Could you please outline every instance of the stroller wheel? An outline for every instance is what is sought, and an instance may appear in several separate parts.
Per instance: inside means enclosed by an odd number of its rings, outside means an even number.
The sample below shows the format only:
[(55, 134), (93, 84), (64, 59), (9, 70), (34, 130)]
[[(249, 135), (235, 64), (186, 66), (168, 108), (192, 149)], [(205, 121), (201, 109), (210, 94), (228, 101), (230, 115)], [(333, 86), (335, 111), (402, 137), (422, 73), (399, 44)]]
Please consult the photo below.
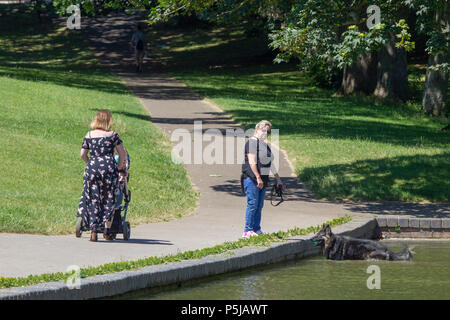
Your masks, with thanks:
[(126, 220), (123, 224), (123, 239), (125, 240), (129, 240), (130, 238), (131, 231), (129, 222), (127, 221)]
[(77, 217), (76, 228), (76, 236), (77, 238), (81, 237), (82, 233), (82, 227), (83, 221), (82, 217)]

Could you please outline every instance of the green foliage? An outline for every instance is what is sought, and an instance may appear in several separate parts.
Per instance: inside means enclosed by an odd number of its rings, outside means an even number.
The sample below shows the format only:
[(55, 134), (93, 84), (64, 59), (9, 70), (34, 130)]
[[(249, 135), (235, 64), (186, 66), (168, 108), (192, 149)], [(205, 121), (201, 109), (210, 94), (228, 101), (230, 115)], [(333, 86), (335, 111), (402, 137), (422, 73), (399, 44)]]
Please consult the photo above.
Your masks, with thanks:
[[(428, 35), (427, 52), (431, 54), (441, 51), (448, 52), (448, 33), (442, 32), (442, 26), (434, 20), (435, 10), (444, 10), (446, 4), (445, 0), (375, 0), (371, 1), (349, 0), (302, 0), (282, 1), (270, 0), (238, 1), (224, 0), (220, 1), (206, 0), (159, 0), (152, 9), (149, 16), (152, 22), (162, 21), (173, 15), (196, 14), (206, 20), (221, 23), (231, 23), (244, 20), (249, 21), (249, 25), (258, 25), (257, 30), (262, 30), (261, 24), (265, 24), (265, 28), (269, 33), (271, 49), (280, 51), (274, 61), (278, 63), (289, 61), (293, 58), (298, 60), (300, 69), (310, 74), (317, 70), (327, 70), (342, 69), (356, 61), (359, 54), (371, 51), (378, 51), (388, 42), (394, 41), (397, 48), (403, 48), (407, 51), (413, 50), (415, 45), (405, 19), (409, 11), (415, 11), (418, 17), (418, 29)], [(366, 10), (369, 5), (377, 5), (381, 11), (381, 23), (369, 30), (364, 26), (368, 18)], [(330, 85), (332, 80), (319, 78), (317, 82)], [(448, 62), (434, 67), (448, 69)]]
[(342, 79), (342, 71), (336, 67), (331, 66), (324, 61), (318, 61), (315, 63), (311, 64), (308, 69), (304, 70), (303, 74), (308, 78), (312, 79), (313, 83), (317, 84), (319, 88), (333, 89), (337, 89), (340, 87)]
[(396, 25), (400, 30), (400, 31), (396, 36), (401, 40), (394, 45), (398, 48), (405, 48), (406, 51), (411, 51), (414, 49), (415, 43), (410, 41), (411, 37), (411, 35), (408, 30), (409, 30), (409, 27), (404, 19), (401, 19)]
[[(446, 57), (447, 61), (450, 59), (450, 27), (449, 23), (450, 8), (447, 0), (404, 0), (405, 4), (410, 8), (416, 12), (417, 18), (417, 31), (422, 34), (426, 35), (428, 38), (426, 45), (426, 52), (431, 55), (436, 55), (441, 52)], [(439, 70), (450, 71), (450, 67), (448, 61), (429, 68), (435, 71)]]
[[(327, 1), (307, 1), (295, 1), (296, 5), (286, 27), (279, 30), (274, 30), (270, 37), (272, 41), (270, 46), (281, 51), (275, 62), (287, 61), (292, 57), (298, 58), (302, 69), (308, 69), (319, 61), (325, 61), (332, 66), (336, 66), (341, 69), (355, 62), (359, 54), (374, 51), (378, 51), (388, 42), (393, 41), (392, 33), (400, 40), (395, 45), (400, 48), (404, 48), (408, 51), (413, 49), (414, 43), (410, 41), (411, 36), (408, 30), (409, 28), (404, 19), (400, 19), (401, 15), (395, 4), (390, 1), (375, 1), (382, 9), (382, 22), (369, 30), (364, 26), (367, 19), (365, 10), (368, 6), (364, 3), (359, 3), (352, 1), (333, 1), (333, 6)], [(354, 11), (352, 15), (347, 14), (349, 7)]]
[(81, 11), (82, 16), (86, 15), (91, 16), (106, 14), (112, 11), (118, 10), (133, 9), (148, 9), (151, 7), (153, 0), (91, 0), (87, 1), (81, 0), (54, 0), (53, 3), (59, 14), (63, 15), (67, 15), (66, 10), (70, 5), (78, 5)]

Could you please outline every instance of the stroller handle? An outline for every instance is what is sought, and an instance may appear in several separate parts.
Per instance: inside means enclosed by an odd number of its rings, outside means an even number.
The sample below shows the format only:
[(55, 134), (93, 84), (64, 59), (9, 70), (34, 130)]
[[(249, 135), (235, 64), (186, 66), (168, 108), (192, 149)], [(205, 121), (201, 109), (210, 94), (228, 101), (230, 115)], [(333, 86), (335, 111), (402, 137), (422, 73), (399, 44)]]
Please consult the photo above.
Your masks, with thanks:
[(126, 177), (123, 182), (124, 184), (123, 189), (123, 193), (125, 198), (125, 202), (127, 203), (130, 202), (131, 194), (128, 189), (128, 182)]

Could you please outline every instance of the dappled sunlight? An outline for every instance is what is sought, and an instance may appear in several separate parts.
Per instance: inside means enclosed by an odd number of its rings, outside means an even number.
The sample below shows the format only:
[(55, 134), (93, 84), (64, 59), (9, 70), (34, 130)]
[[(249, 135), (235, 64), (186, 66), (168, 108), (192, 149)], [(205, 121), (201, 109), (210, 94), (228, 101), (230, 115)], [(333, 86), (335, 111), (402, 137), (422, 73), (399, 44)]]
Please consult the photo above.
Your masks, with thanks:
[[(101, 67), (93, 53), (86, 49), (86, 41), (79, 30), (69, 30), (56, 24), (42, 26), (35, 22), (36, 17), (29, 12), (30, 8), (21, 7), (27, 18), (14, 17), (16, 19), (32, 21), (35, 25), (23, 24), (18, 25), (13, 21), (13, 16), (7, 16), (4, 20), (0, 19), (0, 30), (3, 30), (0, 45), (0, 76), (30, 81), (45, 81), (64, 86), (95, 90), (123, 94), (130, 94), (117, 79), (110, 77), (105, 77)], [(0, 11), (6, 16), (5, 10), (10, 6), (0, 6)], [(15, 28), (9, 28), (8, 25), (15, 25)]]

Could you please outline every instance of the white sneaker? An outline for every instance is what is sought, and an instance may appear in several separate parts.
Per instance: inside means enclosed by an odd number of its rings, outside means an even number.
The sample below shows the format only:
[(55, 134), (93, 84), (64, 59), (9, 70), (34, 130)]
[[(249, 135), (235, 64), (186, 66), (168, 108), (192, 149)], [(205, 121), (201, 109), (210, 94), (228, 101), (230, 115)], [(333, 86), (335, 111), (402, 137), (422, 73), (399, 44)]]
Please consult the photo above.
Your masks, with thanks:
[(257, 236), (257, 234), (253, 231), (246, 231), (248, 232), (244, 232), (242, 236), (242, 238), (248, 238), (252, 236)]

